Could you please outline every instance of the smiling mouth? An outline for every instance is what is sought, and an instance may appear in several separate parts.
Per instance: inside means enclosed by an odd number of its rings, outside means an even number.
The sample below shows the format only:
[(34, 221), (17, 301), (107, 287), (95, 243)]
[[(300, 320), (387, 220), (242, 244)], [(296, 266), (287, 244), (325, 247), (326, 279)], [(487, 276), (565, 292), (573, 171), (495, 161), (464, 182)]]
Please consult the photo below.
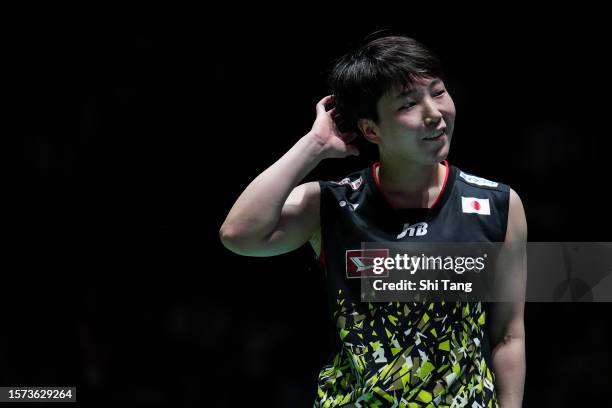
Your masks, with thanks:
[(423, 138), (423, 140), (436, 140), (446, 133), (446, 128), (443, 128), (441, 129), (432, 135), (428, 137)]

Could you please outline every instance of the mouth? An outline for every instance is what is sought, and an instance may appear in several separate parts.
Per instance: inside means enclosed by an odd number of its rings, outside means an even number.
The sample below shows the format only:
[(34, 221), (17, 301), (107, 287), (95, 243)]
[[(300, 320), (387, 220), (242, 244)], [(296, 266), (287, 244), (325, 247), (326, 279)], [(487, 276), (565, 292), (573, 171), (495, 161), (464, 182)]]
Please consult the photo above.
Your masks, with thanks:
[(446, 134), (446, 127), (438, 130), (430, 136), (423, 138), (423, 140), (428, 141), (432, 141), (439, 140), (442, 136)]

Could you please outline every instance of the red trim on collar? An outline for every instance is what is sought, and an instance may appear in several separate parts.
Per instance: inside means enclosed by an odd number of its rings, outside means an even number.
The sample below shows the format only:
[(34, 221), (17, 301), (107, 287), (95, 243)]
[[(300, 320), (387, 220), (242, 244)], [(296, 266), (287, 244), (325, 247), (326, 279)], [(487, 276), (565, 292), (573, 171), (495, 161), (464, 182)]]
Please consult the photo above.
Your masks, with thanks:
[[(439, 194), (435, 201), (430, 208), (434, 208), (441, 199), (444, 193), (449, 175), (450, 171), (449, 166), (447, 160), (443, 160), (442, 164), (445, 166), (446, 170), (444, 182)], [(371, 170), (372, 170), (372, 175), (376, 185), (384, 198), (388, 201), (382, 190), (379, 178), (376, 169), (380, 166), (380, 161), (373, 163)]]

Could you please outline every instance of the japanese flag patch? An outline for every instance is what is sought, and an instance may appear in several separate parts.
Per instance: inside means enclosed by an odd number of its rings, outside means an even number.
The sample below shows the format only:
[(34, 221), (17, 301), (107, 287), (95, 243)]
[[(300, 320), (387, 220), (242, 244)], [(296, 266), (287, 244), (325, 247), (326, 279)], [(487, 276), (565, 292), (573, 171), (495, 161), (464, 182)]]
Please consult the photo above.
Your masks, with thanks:
[(462, 209), (463, 213), (475, 213), (485, 215), (490, 215), (490, 207), (489, 198), (485, 199), (470, 197), (462, 197)]

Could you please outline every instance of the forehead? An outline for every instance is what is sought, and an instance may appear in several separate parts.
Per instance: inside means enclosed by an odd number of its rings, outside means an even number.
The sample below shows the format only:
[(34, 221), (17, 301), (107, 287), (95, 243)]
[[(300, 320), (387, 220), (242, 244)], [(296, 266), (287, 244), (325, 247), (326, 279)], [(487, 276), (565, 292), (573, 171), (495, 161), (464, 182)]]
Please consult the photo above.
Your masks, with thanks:
[(394, 111), (398, 104), (402, 103), (407, 97), (414, 96), (416, 93), (425, 91), (443, 83), (441, 78), (437, 77), (419, 77), (405, 86), (399, 83), (394, 85), (385, 93), (380, 97), (376, 104), (376, 109), (380, 117), (386, 116), (386, 112), (390, 112)]
[(439, 84), (442, 84), (442, 80), (437, 77), (419, 77), (410, 83), (404, 86), (398, 83), (391, 87), (391, 89), (384, 95), (391, 99), (396, 99), (408, 96), (419, 91), (431, 88)]
[(410, 83), (405, 85), (405, 86), (400, 83), (395, 84), (386, 92), (381, 96), (377, 103), (377, 108), (379, 108), (391, 105), (401, 101), (407, 97), (412, 96), (420, 91), (423, 91), (431, 88), (439, 84), (443, 84), (441, 78), (437, 77), (417, 77)]

